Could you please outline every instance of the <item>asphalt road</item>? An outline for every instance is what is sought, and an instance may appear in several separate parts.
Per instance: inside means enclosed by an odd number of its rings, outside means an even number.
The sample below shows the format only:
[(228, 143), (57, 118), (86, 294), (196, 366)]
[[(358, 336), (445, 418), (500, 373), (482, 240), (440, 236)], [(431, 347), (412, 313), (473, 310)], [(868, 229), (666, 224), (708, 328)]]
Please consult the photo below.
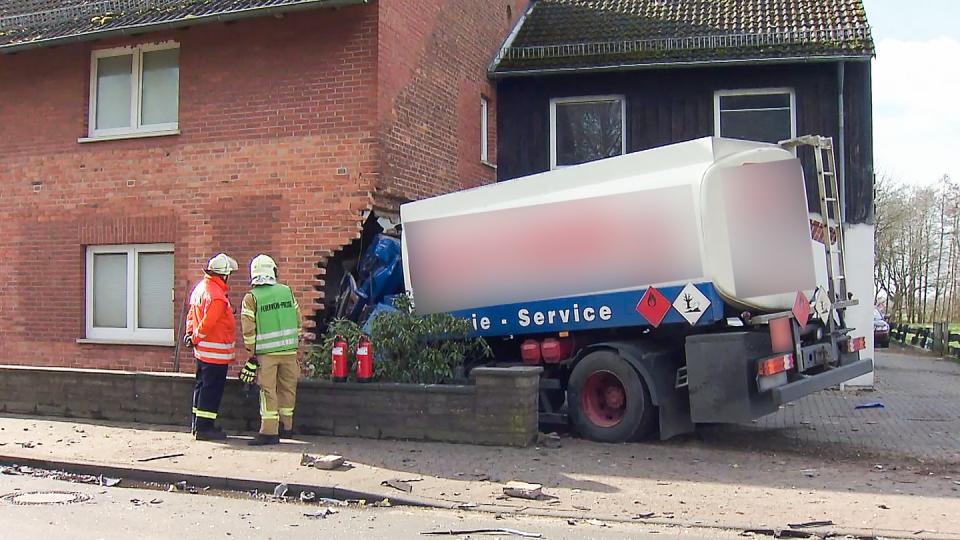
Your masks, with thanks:
[[(421, 532), (457, 529), (508, 528), (539, 534), (548, 539), (692, 539), (737, 538), (734, 534), (716, 530), (685, 530), (670, 528), (651, 528), (635, 524), (579, 521), (572, 525), (563, 519), (523, 518), (498, 518), (489, 514), (404, 508), (338, 508), (336, 513), (323, 518), (307, 517), (323, 508), (318, 506), (257, 500), (243, 496), (236, 498), (209, 495), (178, 493), (119, 487), (108, 488), (33, 477), (0, 475), (0, 537), (13, 540), (57, 537), (77, 540), (122, 539), (146, 539), (209, 540), (218, 538), (241, 539), (324, 539), (487, 538), (521, 538), (503, 534), (444, 536), (422, 536)], [(16, 499), (30, 501), (38, 498), (28, 492), (76, 492), (90, 499), (78, 503), (25, 505), (11, 502), (8, 496), (17, 495)]]

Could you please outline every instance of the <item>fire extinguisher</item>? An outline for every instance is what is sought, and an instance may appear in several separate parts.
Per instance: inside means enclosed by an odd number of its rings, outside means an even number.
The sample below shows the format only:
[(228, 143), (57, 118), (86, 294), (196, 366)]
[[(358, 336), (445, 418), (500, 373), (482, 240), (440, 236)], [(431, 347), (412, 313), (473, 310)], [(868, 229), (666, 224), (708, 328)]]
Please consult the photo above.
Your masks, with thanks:
[(369, 339), (365, 336), (361, 336), (356, 351), (356, 375), (357, 381), (363, 383), (371, 381), (373, 376), (372, 355), (372, 347)]
[(346, 381), (348, 372), (346, 355), (347, 345), (343, 337), (338, 335), (335, 340), (332, 350), (332, 380), (335, 382), (342, 382)]

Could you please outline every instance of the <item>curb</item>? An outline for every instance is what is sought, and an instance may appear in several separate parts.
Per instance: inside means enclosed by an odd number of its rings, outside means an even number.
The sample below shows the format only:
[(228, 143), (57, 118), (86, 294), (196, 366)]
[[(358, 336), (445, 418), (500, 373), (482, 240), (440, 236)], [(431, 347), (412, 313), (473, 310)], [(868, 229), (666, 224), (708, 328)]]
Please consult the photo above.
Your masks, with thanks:
[[(562, 519), (597, 519), (605, 522), (738, 532), (753, 531), (771, 531), (770, 538), (775, 538), (773, 530), (792, 530), (788, 527), (776, 528), (767, 526), (745, 525), (721, 525), (652, 518), (648, 519), (626, 519), (621, 517), (592, 515), (581, 512), (525, 507), (519, 509), (515, 507), (486, 504), (467, 506), (463, 503), (444, 502), (417, 497), (397, 497), (388, 494), (350, 489), (336, 486), (319, 486), (287, 482), (290, 493), (298, 494), (302, 491), (313, 491), (319, 497), (343, 500), (358, 499), (373, 501), (389, 499), (392, 505), (448, 510), (458, 510), (497, 514), (509, 513), (518, 516), (527, 516)], [(195, 486), (208, 486), (213, 489), (228, 491), (255, 491), (270, 493), (280, 483), (235, 477), (222, 477), (83, 462), (74, 462), (0, 455), (0, 466), (24, 465), (35, 468), (87, 475), (103, 475), (136, 481), (163, 484), (173, 484), (184, 480)], [(861, 539), (893, 539), (960, 540), (960, 534), (924, 532), (922, 536), (912, 532), (847, 528), (824, 527), (817, 529), (803, 529), (795, 532), (809, 533), (811, 538), (822, 538), (830, 536), (849, 536)], [(761, 534), (755, 534), (754, 538), (766, 538)]]
[[(225, 491), (256, 491), (264, 493), (272, 493), (275, 487), (283, 482), (274, 482), (236, 477), (222, 477), (112, 465), (104, 465), (87, 462), (74, 462), (0, 455), (0, 464), (5, 466), (20, 465), (41, 469), (52, 470), (85, 475), (102, 475), (141, 482), (161, 484), (173, 484), (184, 481), (193, 486), (202, 486)], [(361, 491), (335, 486), (320, 486), (286, 482), (290, 492), (296, 496), (303, 491), (312, 491), (319, 497), (342, 500), (361, 499), (369, 501), (380, 501), (388, 498), (392, 505), (446, 509), (456, 508), (456, 505), (444, 505), (413, 497), (396, 497), (389, 494)]]

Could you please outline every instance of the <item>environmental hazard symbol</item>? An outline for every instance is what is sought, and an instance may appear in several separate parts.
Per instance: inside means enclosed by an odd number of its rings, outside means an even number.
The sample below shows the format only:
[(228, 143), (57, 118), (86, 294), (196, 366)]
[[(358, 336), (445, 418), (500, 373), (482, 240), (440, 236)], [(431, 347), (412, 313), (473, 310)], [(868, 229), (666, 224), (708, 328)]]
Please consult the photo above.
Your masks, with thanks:
[(682, 290), (672, 305), (689, 324), (694, 325), (699, 321), (711, 303), (709, 299), (692, 283), (688, 283)]
[(636, 307), (637, 312), (641, 315), (654, 327), (658, 327), (670, 308), (670, 304), (664, 295), (653, 287), (649, 287), (638, 303)]

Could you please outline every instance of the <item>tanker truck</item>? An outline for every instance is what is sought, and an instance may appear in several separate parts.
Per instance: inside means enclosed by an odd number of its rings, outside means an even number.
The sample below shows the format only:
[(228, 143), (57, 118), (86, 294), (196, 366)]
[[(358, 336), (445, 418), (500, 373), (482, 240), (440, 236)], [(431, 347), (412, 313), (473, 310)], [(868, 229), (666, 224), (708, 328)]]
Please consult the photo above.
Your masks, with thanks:
[[(541, 422), (568, 422), (579, 435), (596, 441), (621, 442), (658, 434), (664, 439), (693, 430), (698, 423), (740, 423), (775, 412), (781, 405), (873, 371), (872, 359), (859, 357), (865, 341), (844, 324), (845, 309), (858, 302), (847, 293), (841, 216), (832, 140), (810, 135), (776, 145), (710, 137), (582, 164), (401, 205), (402, 236), (394, 263), (419, 314), (449, 313), (469, 321), (475, 334), (490, 343), (497, 364), (542, 366), (540, 393)], [(813, 150), (818, 198), (810, 212), (799, 152)]]

